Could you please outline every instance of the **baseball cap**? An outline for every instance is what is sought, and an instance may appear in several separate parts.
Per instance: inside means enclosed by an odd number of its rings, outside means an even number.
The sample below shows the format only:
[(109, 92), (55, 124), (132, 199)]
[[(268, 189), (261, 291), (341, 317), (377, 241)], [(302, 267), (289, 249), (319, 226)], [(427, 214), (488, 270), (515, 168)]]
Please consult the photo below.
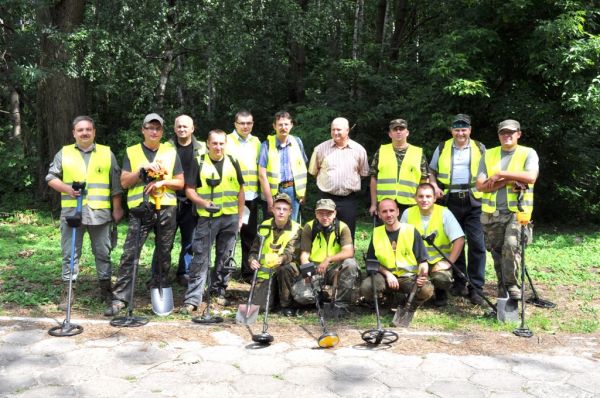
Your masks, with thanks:
[(148, 123), (154, 121), (158, 121), (162, 127), (163, 125), (164, 127), (164, 122), (163, 118), (156, 113), (150, 113), (145, 116), (142, 126), (143, 127)]
[(315, 210), (324, 210), (335, 211), (336, 209), (336, 205), (334, 201), (330, 199), (321, 199), (316, 202), (316, 205)]
[(463, 114), (457, 114), (453, 119), (451, 127), (454, 128), (459, 128), (470, 127), (471, 125), (471, 119), (469, 115)]
[(283, 201), (287, 203), (291, 206), (292, 204), (292, 200), (288, 194), (284, 193), (278, 193), (273, 199), (273, 203), (275, 203), (279, 201)]
[(407, 122), (403, 119), (395, 119), (389, 122), (389, 129), (392, 130), (397, 127), (402, 127), (407, 128)]
[(503, 121), (498, 124), (497, 131), (499, 132), (502, 130), (520, 131), (520, 124), (517, 120), (508, 119)]

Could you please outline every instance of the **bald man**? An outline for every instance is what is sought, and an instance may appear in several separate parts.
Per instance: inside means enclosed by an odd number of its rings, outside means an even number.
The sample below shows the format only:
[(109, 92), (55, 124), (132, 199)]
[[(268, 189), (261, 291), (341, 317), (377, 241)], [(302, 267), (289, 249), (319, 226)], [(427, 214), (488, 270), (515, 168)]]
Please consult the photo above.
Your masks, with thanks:
[(358, 203), (357, 198), (361, 188), (361, 178), (367, 177), (369, 172), (368, 158), (365, 149), (361, 145), (349, 138), (349, 123), (346, 118), (338, 117), (331, 122), (331, 139), (320, 144), (314, 149), (309, 166), (308, 172), (316, 178), (317, 186), (320, 192), (320, 198), (331, 199), (336, 203), (337, 218), (347, 224), (350, 229), (353, 240), (354, 238)]

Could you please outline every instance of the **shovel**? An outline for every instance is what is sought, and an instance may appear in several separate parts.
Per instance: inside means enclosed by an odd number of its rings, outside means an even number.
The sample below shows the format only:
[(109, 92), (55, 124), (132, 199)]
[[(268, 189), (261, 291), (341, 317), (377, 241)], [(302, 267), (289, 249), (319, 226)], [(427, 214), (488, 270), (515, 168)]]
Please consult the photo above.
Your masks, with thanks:
[(399, 306), (393, 318), (392, 322), (393, 326), (407, 328), (412, 320), (415, 312), (413, 305), (418, 289), (419, 289), (416, 282), (417, 275), (415, 275), (414, 281), (407, 301), (403, 307)]
[[(248, 300), (246, 304), (239, 304), (236, 316), (236, 323), (244, 325), (250, 325), (255, 323), (257, 319), (260, 307), (259, 305), (252, 304), (252, 300), (256, 283), (258, 273), (258, 269), (254, 271), (251, 287), (249, 294)], [(264, 242), (266, 236), (261, 234), (260, 231), (262, 229), (270, 229), (270, 227), (266, 225), (259, 225), (258, 230), (258, 235), (260, 242), (258, 257), (260, 259)]]
[[(157, 253), (158, 283), (158, 287), (151, 288), (151, 297), (152, 311), (159, 316), (168, 316), (174, 310), (173, 293), (171, 287), (163, 287), (163, 281), (162, 266), (160, 256), (160, 249)], [(157, 237), (160, 237), (160, 218), (161, 200), (165, 190), (163, 186), (162, 189), (155, 191), (152, 193), (155, 203), (155, 211), (157, 215), (156, 226), (156, 233)]]
[(503, 267), (501, 265), (501, 280), (502, 290), (506, 297), (498, 297), (496, 305), (497, 309), (497, 320), (503, 323), (506, 322), (519, 321), (518, 301), (510, 297), (506, 288), (504, 280), (505, 280)]

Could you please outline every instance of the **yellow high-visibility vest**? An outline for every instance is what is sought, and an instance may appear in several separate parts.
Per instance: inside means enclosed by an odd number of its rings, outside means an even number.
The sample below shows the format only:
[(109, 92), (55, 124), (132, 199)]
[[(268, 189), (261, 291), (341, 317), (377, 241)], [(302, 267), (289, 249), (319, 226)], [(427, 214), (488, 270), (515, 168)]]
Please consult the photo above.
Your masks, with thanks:
[[(202, 185), (196, 188), (198, 195), (205, 200), (211, 201), (211, 189), (213, 190), (212, 195), (212, 201), (216, 206), (220, 207), (220, 211), (212, 215), (214, 216), (238, 214), (238, 195), (240, 191), (240, 186), (235, 168), (229, 155), (225, 155), (223, 163), (222, 175), (219, 175), (213, 163), (208, 154), (204, 154), (202, 159), (203, 164), (199, 174)], [(221, 179), (220, 184), (212, 188), (206, 183), (206, 179)], [(210, 215), (204, 208), (198, 208), (197, 212), (200, 216), (209, 217)]]
[[(443, 223), (443, 214), (445, 207), (434, 204), (433, 210), (426, 230), (423, 229), (422, 224), (422, 217), (418, 206), (409, 207), (407, 215), (407, 222), (415, 227), (420, 234), (423, 235), (428, 236), (436, 230), (437, 234), (434, 240), (434, 244), (448, 257), (450, 255), (452, 247), (452, 243), (449, 238), (445, 233)], [(443, 258), (434, 247), (425, 242), (424, 242), (428, 255), (428, 262), (432, 264), (442, 260)]]
[(259, 139), (252, 135), (249, 140), (249, 145), (242, 145), (236, 132), (228, 134), (226, 152), (234, 157), (239, 163), (244, 181), (244, 190), (251, 192), (258, 193), (259, 186), (258, 179), (258, 160), (261, 144)]
[[(344, 222), (337, 220), (339, 224), (336, 228), (334, 224), (333, 227), (338, 229), (338, 231), (332, 230), (327, 241), (322, 231), (319, 231), (312, 242), (311, 246), (310, 261), (320, 263), (329, 256), (335, 255), (341, 252), (341, 246), (338, 240), (340, 231), (347, 227), (347, 226)], [(319, 221), (312, 220), (307, 223), (310, 227), (312, 232), (314, 223)]]
[(402, 276), (406, 274), (416, 274), (418, 269), (417, 260), (413, 252), (414, 234), (415, 228), (409, 224), (401, 223), (395, 250), (392, 246), (385, 229), (385, 224), (375, 228), (373, 232), (373, 244), (376, 258), (378, 259), (379, 263), (390, 271), (396, 276)]
[(288, 243), (298, 232), (301, 227), (299, 223), (291, 220), (291, 230), (284, 230), (275, 244), (279, 247), (275, 250), (272, 246), (273, 242), (273, 234), (272, 230), (274, 221), (272, 218), (262, 222), (261, 225), (269, 227), (269, 234), (264, 241), (259, 262), (261, 266), (257, 275), (258, 278), (263, 279), (269, 279), (269, 266), (265, 260), (267, 256), (275, 254), (279, 256), (283, 254)]
[[(296, 197), (301, 198), (305, 196), (307, 180), (307, 168), (298, 143), (294, 137), (290, 135), (288, 138), (289, 146), (288, 153), (292, 172), (294, 179), (294, 186)], [(276, 145), (276, 135), (271, 135), (267, 137), (268, 143), (268, 163), (266, 168), (267, 176), (272, 196), (276, 195), (278, 191), (280, 180), (280, 161), (279, 152)]]
[[(103, 145), (95, 144), (95, 149), (91, 152), (89, 161), (87, 167), (80, 151), (76, 145), (67, 145), (62, 148), (62, 158), (63, 182), (70, 185), (74, 182), (86, 182), (86, 193), (83, 197), (82, 204), (87, 205), (93, 209), (111, 209), (110, 183), (111, 161), (111, 152), (109, 147)], [(65, 193), (61, 193), (61, 206), (64, 208), (73, 208), (77, 206), (77, 200)]]
[[(452, 174), (452, 169), (453, 139), (449, 139), (444, 144), (443, 148), (439, 154), (437, 180), (444, 185), (444, 194), (448, 194), (451, 188)], [(470, 142), (470, 189), (474, 197), (478, 199), (482, 198), (482, 193), (476, 190), (475, 184), (477, 177), (479, 165), (482, 153), (478, 142), (471, 139)]]
[(400, 171), (398, 174), (398, 164), (395, 152), (392, 144), (381, 145), (379, 152), (379, 168), (377, 178), (377, 201), (380, 202), (384, 199), (389, 198), (405, 205), (414, 205), (416, 202), (414, 198), (416, 190), (421, 178), (421, 170), (422, 148), (411, 145), (408, 146), (406, 153), (400, 167)]
[[(173, 178), (173, 173), (177, 154), (174, 146), (167, 144), (160, 144), (159, 148), (155, 156), (154, 161), (160, 160), (163, 166), (168, 173), (168, 178)], [(142, 165), (148, 161), (142, 149), (142, 144), (137, 144), (127, 148), (126, 152), (131, 164), (131, 170), (134, 172), (140, 169)], [(143, 200), (144, 183), (140, 180), (137, 184), (129, 188), (127, 198), (128, 207), (132, 208), (140, 204)], [(162, 197), (161, 202), (161, 206), (172, 206), (176, 205), (176, 198), (175, 191), (167, 187)], [(154, 203), (153, 195), (149, 195), (149, 202)]]

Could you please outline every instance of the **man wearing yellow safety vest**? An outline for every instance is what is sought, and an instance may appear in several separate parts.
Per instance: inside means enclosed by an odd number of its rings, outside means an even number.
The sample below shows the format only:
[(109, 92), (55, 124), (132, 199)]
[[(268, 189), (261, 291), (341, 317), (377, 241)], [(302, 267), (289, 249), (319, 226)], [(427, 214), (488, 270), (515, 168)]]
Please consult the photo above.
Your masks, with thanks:
[(248, 255), (253, 242), (256, 238), (258, 218), (259, 186), (258, 175), (258, 157), (261, 143), (259, 139), (255, 136), (252, 133), (254, 123), (252, 114), (246, 110), (241, 110), (235, 116), (235, 128), (233, 132), (228, 135), (227, 153), (238, 159), (244, 180), (245, 209), (244, 222), (240, 231), (240, 235), (242, 252), (241, 275), (244, 280), (250, 281), (253, 273), (249, 266), (248, 259)]
[(480, 305), (484, 303), (480, 293), (485, 283), (485, 266), (486, 258), (485, 245), (481, 220), (481, 201), (482, 193), (476, 190), (475, 185), (480, 159), (485, 150), (484, 145), (470, 138), (471, 134), (471, 118), (464, 114), (459, 114), (454, 117), (451, 126), (452, 138), (441, 142), (435, 150), (430, 163), (431, 183), (434, 187), (438, 204), (442, 203), (453, 213), (466, 235), (468, 246), (468, 267), (463, 249), (454, 265), (470, 278), (469, 291), (466, 287), (466, 281), (453, 271), (454, 283), (450, 291), (453, 295), (469, 297), (472, 304)]
[[(278, 288), (281, 311), (284, 316), (293, 316), (298, 312), (292, 307), (293, 303), (291, 290), (292, 286), (283, 280), (283, 273), (292, 272), (296, 275), (300, 275), (296, 264), (299, 256), (300, 237), (301, 225), (291, 220), (292, 200), (285, 192), (274, 195), (273, 202), (273, 218), (265, 220), (262, 224), (270, 231), (266, 234), (263, 227), (261, 234), (266, 237), (262, 246), (262, 252), (260, 248), (260, 240), (258, 236), (255, 240), (250, 251), (249, 259), (251, 270), (258, 270), (257, 283), (252, 303), (259, 305), (262, 309), (266, 308), (266, 300), (270, 270), (274, 279), (278, 286), (273, 285), (270, 302), (270, 308), (274, 306), (274, 290)], [(257, 258), (260, 250), (261, 257)]]
[(265, 203), (263, 202), (264, 218), (267, 218), (266, 214), (273, 214), (273, 198), (278, 192), (286, 193), (292, 200), (292, 220), (297, 221), (300, 208), (300, 204), (304, 203), (306, 199), (307, 173), (307, 159), (302, 142), (299, 137), (293, 136), (290, 133), (293, 127), (293, 122), (290, 114), (286, 111), (280, 111), (275, 114), (273, 126), (276, 134), (268, 136), (261, 146), (258, 165), (260, 186)]
[(406, 141), (409, 135), (407, 123), (404, 119), (395, 119), (390, 122), (388, 135), (391, 140), (390, 144), (381, 145), (375, 154), (372, 161), (369, 174), (371, 175), (370, 188), (371, 205), (369, 211), (373, 217), (377, 211), (377, 203), (384, 199), (388, 198), (397, 202), (400, 212), (415, 204), (414, 194), (419, 183), (428, 181), (429, 173), (426, 159), (421, 148), (410, 144)]
[[(416, 198), (417, 205), (409, 208), (403, 212), (400, 222), (413, 225), (421, 236), (429, 236), (436, 232), (434, 243), (453, 264), (463, 250), (465, 240), (463, 232), (458, 222), (450, 210), (445, 207), (435, 204), (435, 193), (433, 185), (426, 183), (422, 183), (417, 187)], [(453, 281), (451, 266), (439, 253), (434, 247), (425, 242), (428, 257), (427, 261), (429, 265), (429, 278), (433, 285), (435, 294), (434, 305), (442, 307), (447, 305), (447, 292)]]
[[(535, 150), (518, 144), (522, 134), (519, 122), (515, 120), (507, 119), (498, 124), (498, 135), (501, 145), (488, 150), (481, 159), (476, 186), (479, 191), (483, 192), (481, 221), (484, 229), (487, 250), (491, 252), (498, 280), (499, 295), (503, 289), (500, 282), (503, 278), (505, 287), (512, 299), (519, 300), (522, 295), (517, 285), (517, 270), (520, 264), (520, 226), (517, 221), (516, 214), (521, 212), (530, 217), (533, 207), (533, 186), (537, 178), (539, 170), (539, 158)], [(531, 240), (531, 223), (527, 228), (528, 239)]]
[[(305, 264), (313, 261), (316, 265), (316, 271), (322, 281), (322, 285), (337, 285), (332, 289), (337, 291), (333, 299), (341, 314), (347, 313), (353, 296), (359, 274), (358, 265), (354, 257), (354, 247), (350, 227), (336, 218), (336, 203), (330, 199), (319, 199), (315, 207), (315, 219), (308, 222), (303, 228), (301, 238), (301, 248), (300, 263)], [(303, 278), (293, 284), (293, 293), (295, 301), (301, 304), (308, 304), (314, 302), (312, 290)]]
[(202, 301), (203, 294), (210, 266), (209, 255), (213, 242), (216, 242), (215, 255), (215, 265), (211, 274), (211, 286), (209, 286), (209, 294), (215, 294), (218, 305), (227, 305), (225, 294), (230, 276), (229, 272), (223, 270), (224, 262), (234, 246), (236, 236), (241, 227), (244, 204), (244, 181), (238, 160), (226, 154), (227, 134), (222, 130), (215, 129), (208, 133), (207, 142), (208, 152), (201, 157), (199, 163), (193, 165), (189, 174), (186, 178), (186, 195), (196, 206), (199, 218), (196, 227), (192, 246), (194, 254), (190, 267), (188, 286), (180, 313), (187, 315), (196, 310)]
[[(164, 123), (162, 117), (155, 113), (150, 113), (144, 117), (141, 131), (144, 139), (142, 143), (128, 147), (124, 159), (120, 182), (123, 188), (128, 189), (127, 203), (130, 210), (129, 225), (121, 259), (117, 280), (113, 289), (113, 302), (104, 312), (104, 316), (114, 316), (127, 305), (134, 282), (132, 279), (134, 260), (139, 257), (144, 243), (150, 231), (156, 229), (156, 225), (160, 222), (160, 234), (154, 238), (159, 260), (157, 267), (162, 267), (163, 279), (167, 278), (171, 260), (171, 251), (176, 230), (176, 190), (183, 188), (184, 182), (182, 165), (173, 145), (161, 143)], [(156, 195), (162, 195), (160, 199), (161, 210), (155, 218), (152, 209), (148, 209), (148, 217), (139, 217), (132, 214), (131, 210), (137, 207), (144, 207), (146, 202), (154, 204)], [(152, 180), (146, 184), (148, 174), (164, 173), (163, 178)], [(153, 284), (166, 282), (153, 279)]]
[[(95, 143), (95, 129), (93, 120), (87, 116), (78, 116), (73, 120), (72, 129), (76, 144), (66, 145), (56, 154), (46, 177), (47, 184), (61, 195), (61, 218), (62, 280), (66, 285), (58, 308), (66, 311), (68, 282), (70, 278), (71, 230), (67, 225), (66, 218), (75, 214), (78, 196), (83, 195), (82, 220), (81, 233), (76, 234), (73, 282), (77, 279), (84, 231), (88, 231), (95, 259), (96, 270), (102, 300), (109, 304), (111, 297), (111, 277), (112, 269), (110, 253), (113, 248), (111, 242), (111, 222), (119, 223), (123, 216), (121, 197), (122, 191), (119, 181), (120, 169), (114, 155), (109, 147)], [(86, 182), (84, 192), (73, 189), (72, 182)], [(73, 301), (74, 294), (70, 297)]]
[[(384, 224), (374, 228), (367, 255), (367, 259), (377, 259), (380, 264), (379, 271), (375, 276), (376, 294), (400, 292), (409, 295), (416, 277), (416, 285), (420, 288), (415, 295), (415, 301), (411, 310), (413, 311), (420, 305), (432, 297), (434, 288), (428, 278), (429, 267), (427, 261), (427, 252), (420, 234), (414, 226), (399, 221), (399, 211), (397, 203), (392, 199), (387, 198), (379, 202), (377, 211)], [(368, 300), (372, 300), (373, 291), (370, 278), (365, 278), (362, 283), (360, 289), (361, 295)]]

